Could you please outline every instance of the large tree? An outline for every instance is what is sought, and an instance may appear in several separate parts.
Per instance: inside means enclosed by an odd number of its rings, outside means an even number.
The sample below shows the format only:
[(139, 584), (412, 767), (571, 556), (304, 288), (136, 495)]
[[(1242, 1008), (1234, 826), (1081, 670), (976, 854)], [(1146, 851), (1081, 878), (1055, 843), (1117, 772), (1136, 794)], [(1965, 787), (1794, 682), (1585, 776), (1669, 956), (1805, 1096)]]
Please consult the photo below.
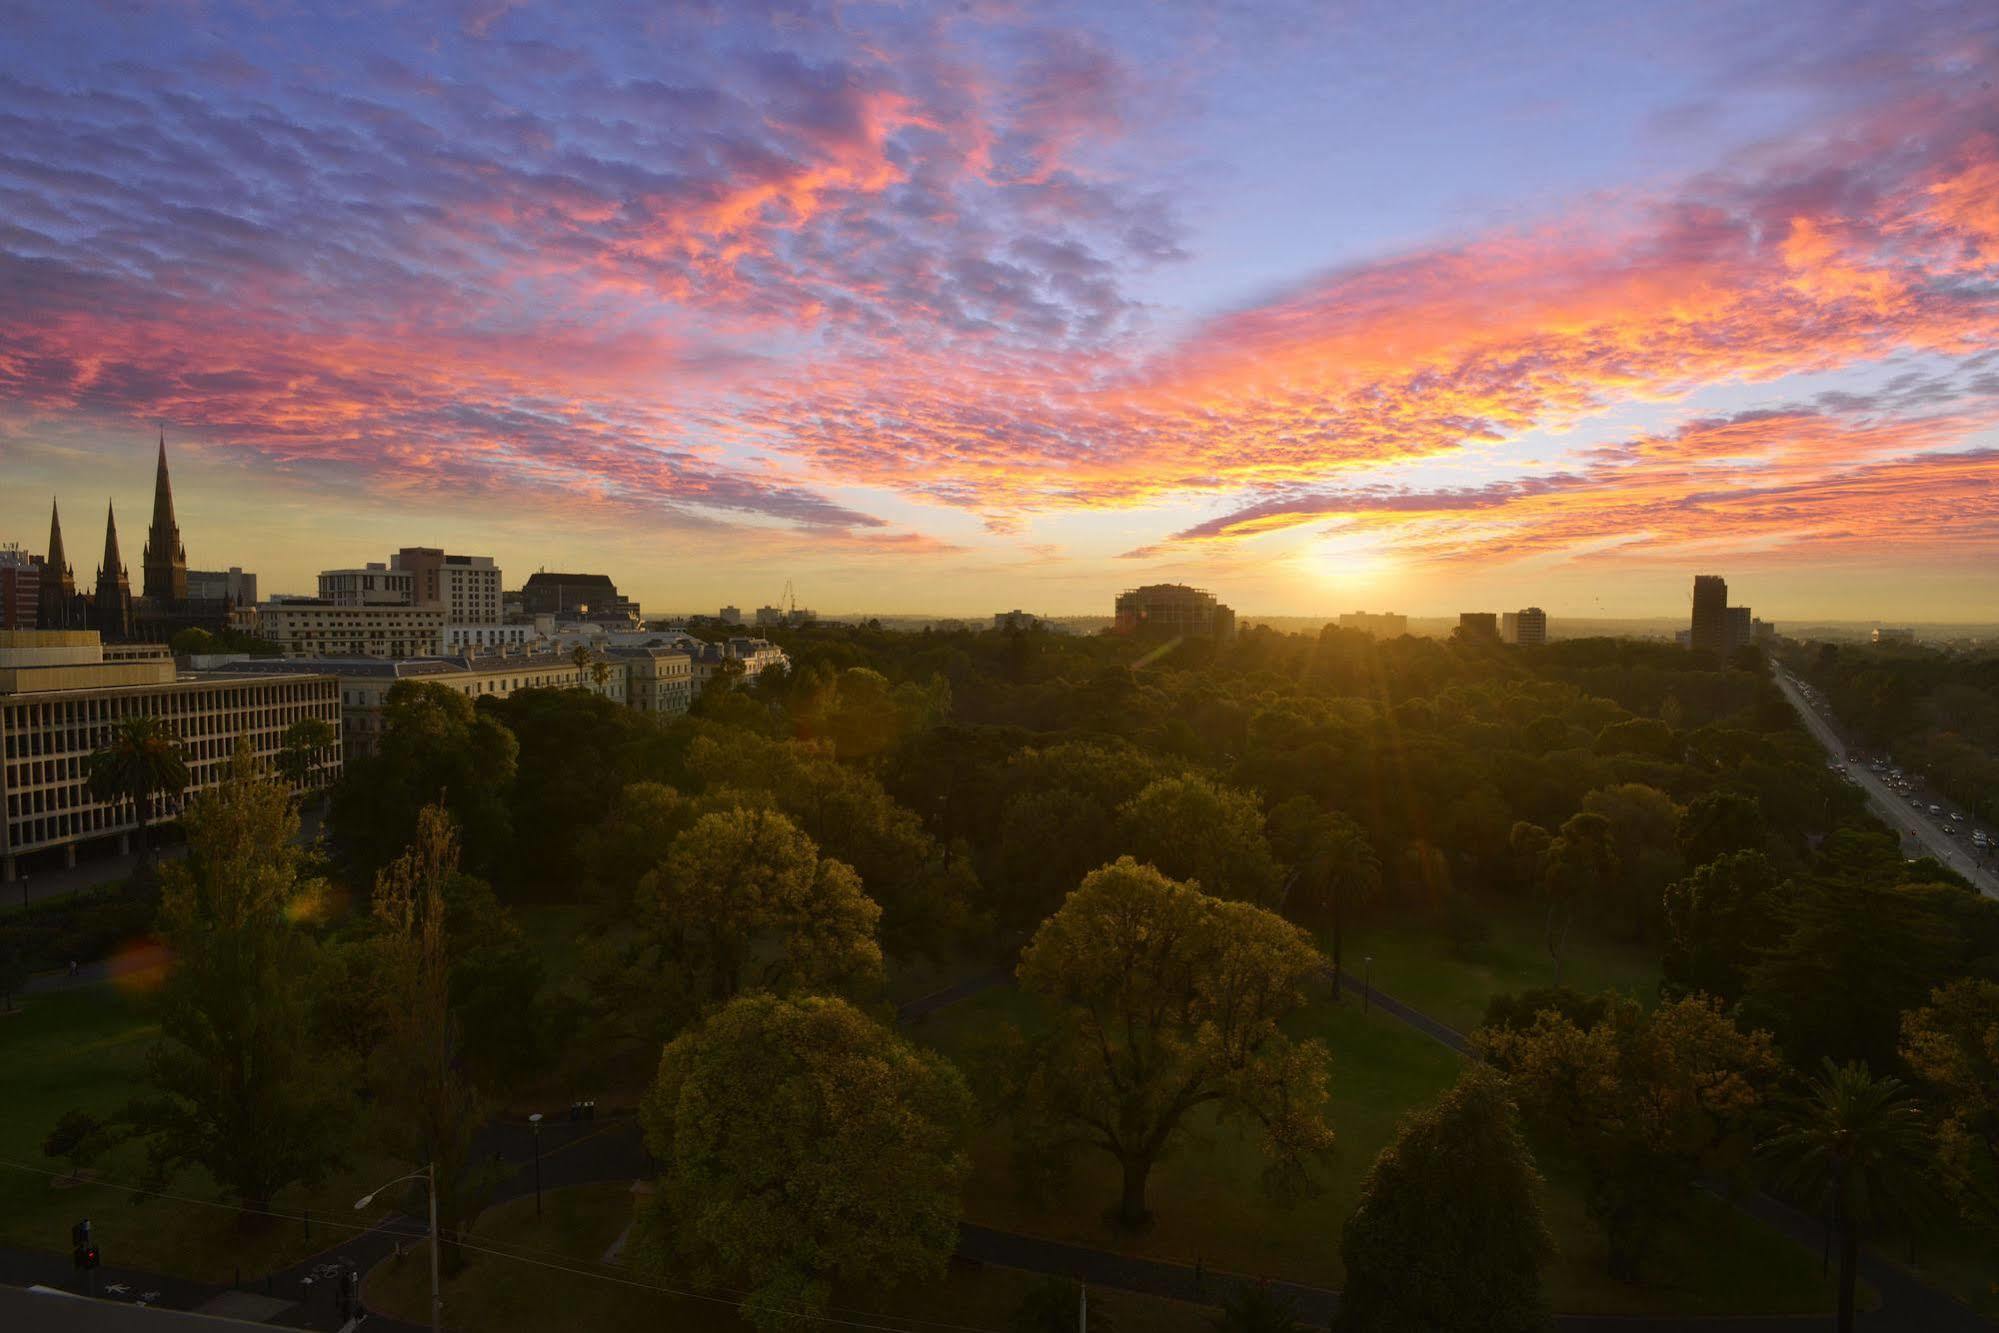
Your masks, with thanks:
[(1474, 1037), (1479, 1051), (1510, 1075), (1520, 1104), (1528, 1117), (1577, 1154), (1587, 1174), (1587, 1210), (1605, 1231), (1611, 1275), (1634, 1282), (1660, 1223), (1679, 1206), (1715, 1153), (1742, 1131), (1779, 1067), (1768, 1033), (1743, 1033), (1715, 1001), (1697, 995), (1650, 1010), (1622, 995), (1607, 995), (1603, 1016), (1586, 1029), (1555, 1010), (1543, 1010), (1526, 1029), (1485, 1028)]
[(1927, 1185), (1928, 1136), (1921, 1109), (1896, 1077), (1875, 1077), (1863, 1064), (1836, 1065), (1828, 1059), (1802, 1095), (1779, 1107), (1779, 1130), (1759, 1145), (1759, 1151), (1774, 1168), (1779, 1186), (1826, 1210), (1839, 1242), (1838, 1326), (1840, 1333), (1853, 1330), (1860, 1240), (1864, 1229), (1875, 1225), (1919, 1223), (1935, 1203)]
[(459, 1240), (475, 1216), (487, 1179), (474, 1162), (473, 1139), (485, 1118), (485, 1109), (465, 1070), (461, 1027), (451, 997), (452, 956), (447, 924), (447, 887), (457, 872), (460, 852), (454, 827), (442, 808), (433, 804), (419, 811), (413, 845), (376, 876), (372, 911), (379, 931), (379, 1025), (368, 1068), (378, 1138), (413, 1168), (434, 1167), (441, 1259), (448, 1272), (464, 1264)]
[(1425, 1333), (1440, 1329), (1478, 1329), (1485, 1333), (1525, 1333), (1545, 1327), (1548, 1310), (1540, 1273), (1553, 1248), (1539, 1205), (1543, 1183), (1521, 1134), (1504, 1080), (1487, 1066), (1471, 1065), (1436, 1105), (1405, 1117), (1395, 1140), (1380, 1152), (1363, 1183), (1358, 1207), (1345, 1224), (1342, 1253), (1347, 1276), (1336, 1328), (1364, 1333)]
[(1914, 1075), (1935, 1092), (1935, 1103), (1943, 1113), (1936, 1133), (1941, 1172), (1969, 1222), (1989, 1226), (1999, 1219), (1999, 982), (1964, 977), (1932, 991), (1928, 1003), (1902, 1016), (1900, 1053)]
[(130, 803), (135, 810), (140, 858), (144, 861), (150, 857), (150, 828), (161, 798), (179, 795), (191, 781), (184, 746), (169, 724), (155, 717), (140, 715), (124, 718), (113, 725), (106, 743), (87, 759), (86, 782), (93, 797), (106, 803)]
[(1332, 997), (1339, 1000), (1343, 981), (1343, 936), (1351, 911), (1366, 904), (1381, 888), (1381, 863), (1363, 829), (1344, 812), (1320, 810), (1309, 798), (1297, 797), (1283, 803), (1270, 816), (1272, 846), (1292, 865), (1292, 887), (1285, 906), (1288, 915), (1309, 922), (1323, 921), (1328, 928), (1334, 983)]
[(822, 1310), (838, 1286), (876, 1292), (904, 1281), (939, 1278), (954, 1247), (972, 1101), (961, 1078), (943, 1058), (907, 1043), (838, 998), (742, 995), (669, 1044), (639, 1111), (648, 1146), (663, 1170), (637, 1253), (654, 1268), (691, 1267), (698, 1279), (748, 1289), (743, 1311), (760, 1328), (789, 1328), (794, 1314)]
[(342, 1153), (349, 1106), (336, 1060), (316, 1048), (311, 1036), (310, 1005), (316, 956), (311, 940), (293, 923), (298, 908), (324, 887), (303, 880), (295, 837), (299, 820), (288, 791), (259, 770), (246, 746), (240, 746), (222, 785), (197, 797), (183, 816), (189, 854), (162, 869), (161, 931), (175, 960), (157, 997), (162, 1040), (149, 1057), (147, 1078), (154, 1092), (129, 1104), (122, 1117), (148, 1143), (154, 1179), (164, 1180), (183, 1165), (198, 1165), (226, 1191), (250, 1207), (262, 1209), (283, 1187), (317, 1182)]
[(1596, 895), (1612, 886), (1620, 867), (1610, 821), (1602, 815), (1583, 811), (1566, 820), (1547, 847), (1542, 862), (1542, 891), (1546, 910), (1544, 944), (1555, 966), (1553, 984), (1560, 988), (1570, 932), (1577, 913), (1591, 906)]
[(1101, 1151), (1116, 1159), (1124, 1175), (1118, 1216), (1132, 1226), (1147, 1219), (1146, 1188), (1150, 1171), (1186, 1131), (1191, 1113), (1204, 1106), (1253, 1118), (1264, 1130), (1274, 1184), (1298, 1186), (1308, 1158), (1331, 1144), (1332, 1132), (1324, 1120), (1328, 1055), (1321, 1042), (1292, 1040), (1281, 1029), (1281, 1020), (1305, 1001), (1305, 985), (1325, 961), (1301, 930), (1261, 907), (1212, 897), (1127, 857), (1093, 872), (1039, 930), (1023, 954), (1019, 979), (1051, 1009), (1052, 1028), (1039, 1045), (1025, 1086), (1024, 1126), (1046, 1152), (1078, 1147)]
[(1262, 814), (1256, 796), (1190, 774), (1154, 780), (1118, 812), (1122, 849), (1174, 879), (1195, 881), (1203, 892), (1219, 897), (1277, 906), (1281, 875), (1264, 835)]
[(303, 717), (291, 723), (283, 734), (276, 764), (278, 771), (302, 798), (308, 794), (321, 767), (325, 754), (339, 738), (334, 726), (321, 718)]
[(1786, 925), (1784, 907), (1788, 896), (1773, 865), (1761, 851), (1750, 850), (1720, 855), (1667, 889), (1663, 897), (1665, 928), (1662, 968), (1664, 988), (1675, 994), (1705, 993), (1733, 1002), (1742, 995), (1749, 969), (1781, 939)]

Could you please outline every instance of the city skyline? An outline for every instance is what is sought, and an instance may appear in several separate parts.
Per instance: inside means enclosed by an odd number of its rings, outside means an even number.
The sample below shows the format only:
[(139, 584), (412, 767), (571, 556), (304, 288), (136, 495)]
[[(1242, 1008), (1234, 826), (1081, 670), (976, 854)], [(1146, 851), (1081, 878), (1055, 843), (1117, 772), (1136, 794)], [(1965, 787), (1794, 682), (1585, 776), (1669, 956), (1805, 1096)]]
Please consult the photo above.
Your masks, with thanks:
[(1251, 615), (1546, 607), (1550, 617), (1680, 617), (1692, 572), (1724, 571), (1771, 620), (1980, 621), (1999, 607), (1999, 104), (1990, 81), (1999, 17), (1976, 5), (1716, 7), (1694, 16), (1543, 6), (1509, 16), (1380, 10), (976, 7), (939, 11), (803, 5), (604, 10), (587, 26), (532, 7), (465, 7), (433, 33), (424, 15), (264, 24), (231, 7), (117, 18), (26, 6), (0, 64), (0, 103), (18, 147), (0, 167), (0, 538), (41, 550), (52, 496), (68, 511), (70, 559), (97, 546), (82, 524), (107, 501), (142, 524), (162, 424), (187, 565), (255, 570), (267, 592), (310, 591), (314, 575), (413, 544), (490, 554), (515, 588), (535, 568), (607, 571), (643, 605), (679, 611), (771, 602), (788, 579), (825, 612), (1104, 614), (1119, 587), (1186, 581)]

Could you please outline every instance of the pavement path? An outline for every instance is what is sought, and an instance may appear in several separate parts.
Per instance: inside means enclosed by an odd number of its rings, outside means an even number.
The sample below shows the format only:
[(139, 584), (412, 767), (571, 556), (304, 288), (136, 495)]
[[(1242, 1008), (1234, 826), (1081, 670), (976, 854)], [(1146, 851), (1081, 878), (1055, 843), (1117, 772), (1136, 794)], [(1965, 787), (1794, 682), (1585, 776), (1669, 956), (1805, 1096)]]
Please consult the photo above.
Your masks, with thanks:
[(1847, 745), (1830, 722), (1815, 709), (1781, 669), (1773, 664), (1776, 682), (1812, 734), (1842, 771), (1861, 786), (1876, 814), (1901, 837), (1905, 856), (1932, 856), (1973, 883), (1986, 896), (1999, 898), (1999, 874), (1975, 860), (1961, 838), (1946, 835), (1937, 821), (1863, 765), (1846, 763)]

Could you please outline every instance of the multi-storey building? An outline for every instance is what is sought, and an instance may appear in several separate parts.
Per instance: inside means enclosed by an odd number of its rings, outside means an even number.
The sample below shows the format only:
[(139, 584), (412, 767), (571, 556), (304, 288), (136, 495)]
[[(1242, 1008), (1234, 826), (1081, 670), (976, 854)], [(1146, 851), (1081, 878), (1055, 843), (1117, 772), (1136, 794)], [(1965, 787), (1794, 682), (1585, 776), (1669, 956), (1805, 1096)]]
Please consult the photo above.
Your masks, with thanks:
[(1532, 607), (1502, 614), (1500, 637), (1505, 643), (1528, 646), (1543, 645), (1547, 642), (1547, 616), (1541, 608)]
[(285, 657), (357, 657), (394, 658), (434, 656), (441, 652), (445, 618), (440, 610), (398, 605), (340, 605), (322, 598), (278, 598), (256, 605), (251, 632), (276, 644)]
[(1127, 589), (1116, 597), (1114, 627), (1117, 633), (1160, 638), (1187, 637), (1229, 639), (1235, 634), (1235, 613), (1207, 591), (1180, 584), (1159, 584)]
[(622, 666), (625, 674), (624, 701), (637, 711), (675, 716), (686, 714), (695, 694), (693, 660), (688, 653), (673, 648), (657, 647), (617, 647), (606, 650), (607, 659)]
[(491, 557), (447, 554), (440, 548), (405, 547), (391, 557), (390, 568), (413, 575), (413, 605), (445, 611), (448, 624), (498, 624), (503, 618), (501, 572)]
[(17, 544), (9, 544), (0, 548), (0, 630), (24, 630), (36, 628), (38, 624), (43, 563), (41, 557), (31, 555)]
[(1728, 606), (1726, 610), (1726, 653), (1731, 657), (1739, 649), (1754, 642), (1752, 608), (1744, 606)]
[(254, 606), (258, 599), (256, 574), (232, 565), (227, 571), (188, 570), (186, 575), (189, 601), (196, 603), (226, 604), (231, 609)]
[(529, 649), (543, 637), (534, 624), (447, 624), (443, 628), (442, 639), (444, 655), (478, 655), (506, 649)]
[(1457, 630), (1458, 638), (1475, 639), (1498, 640), (1499, 636), (1499, 619), (1497, 613), (1483, 612), (1460, 612)]
[(742, 613), (739, 607), (732, 605), (725, 605), (720, 608), (718, 618), (722, 623), (730, 625), (741, 625), (743, 621)]
[(1340, 615), (1338, 623), (1341, 628), (1361, 631), (1383, 640), (1402, 637), (1408, 633), (1408, 621), (1406, 615), (1395, 613), (1369, 613), (1357, 611)]
[[(295, 666), (252, 673), (232, 670), (178, 674), (173, 661), (154, 645), (134, 645), (132, 652), (108, 653), (95, 631), (0, 631), (0, 866), (7, 881), (14, 881), (23, 859), (58, 855), (73, 866), (79, 844), (116, 837), (122, 851), (139, 818), (131, 804), (99, 802), (88, 789), (88, 758), (108, 742), (113, 724), (132, 716), (157, 717), (182, 740), (191, 779), (189, 790), (155, 808), (152, 822), (173, 819), (187, 798), (220, 782), (240, 738), (248, 741), (253, 754), (268, 762), (282, 747), (283, 733), (292, 723), (311, 716), (335, 724), (339, 719), (337, 686), (331, 677)], [(337, 741), (322, 757), (311, 785), (330, 784), (340, 773), (344, 753)]]
[(528, 616), (548, 614), (565, 621), (587, 620), (599, 623), (637, 625), (642, 618), (640, 604), (620, 595), (609, 577), (601, 574), (570, 574), (539, 571), (529, 577), (521, 591), (522, 610)]
[(1693, 651), (1724, 658), (1728, 652), (1728, 594), (1726, 580), (1716, 575), (1697, 575), (1694, 580), (1690, 643)]
[(377, 562), (355, 569), (323, 570), (318, 576), (318, 599), (334, 606), (389, 606), (412, 607), (423, 605), (414, 596), (413, 587), (417, 578), (414, 574), (393, 571), (385, 564)]
[(1018, 609), (1005, 612), (995, 613), (992, 618), (992, 626), (994, 630), (1006, 632), (1031, 630), (1044, 624), (1041, 617)]

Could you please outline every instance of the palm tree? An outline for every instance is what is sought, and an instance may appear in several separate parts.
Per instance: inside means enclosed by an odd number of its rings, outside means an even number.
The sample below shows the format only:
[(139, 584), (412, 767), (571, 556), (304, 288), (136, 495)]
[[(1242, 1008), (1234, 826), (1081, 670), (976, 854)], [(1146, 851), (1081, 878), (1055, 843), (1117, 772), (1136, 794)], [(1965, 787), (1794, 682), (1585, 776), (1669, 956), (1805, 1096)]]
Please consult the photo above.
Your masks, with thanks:
[(107, 744), (89, 757), (86, 782), (94, 798), (107, 803), (130, 801), (138, 814), (139, 851), (142, 862), (148, 858), (150, 849), (148, 830), (159, 796), (182, 793), (191, 782), (182, 744), (171, 728), (158, 718), (140, 715), (123, 719), (113, 725)]
[(603, 692), (612, 675), (612, 669), (609, 662), (600, 658), (593, 661), (590, 666), (591, 677), (599, 692)]
[(588, 646), (579, 642), (572, 649), (570, 656), (571, 661), (580, 672), (589, 669), (592, 659), (592, 655)]
[(1839, 1245), (1838, 1330), (1852, 1333), (1861, 1229), (1869, 1224), (1920, 1221), (1932, 1202), (1926, 1187), (1929, 1144), (1921, 1108), (1894, 1076), (1875, 1077), (1863, 1062), (1836, 1065), (1829, 1058), (1823, 1061), (1821, 1076), (1809, 1081), (1806, 1093), (1780, 1108), (1780, 1130), (1758, 1147), (1773, 1166), (1779, 1186), (1828, 1208)]

